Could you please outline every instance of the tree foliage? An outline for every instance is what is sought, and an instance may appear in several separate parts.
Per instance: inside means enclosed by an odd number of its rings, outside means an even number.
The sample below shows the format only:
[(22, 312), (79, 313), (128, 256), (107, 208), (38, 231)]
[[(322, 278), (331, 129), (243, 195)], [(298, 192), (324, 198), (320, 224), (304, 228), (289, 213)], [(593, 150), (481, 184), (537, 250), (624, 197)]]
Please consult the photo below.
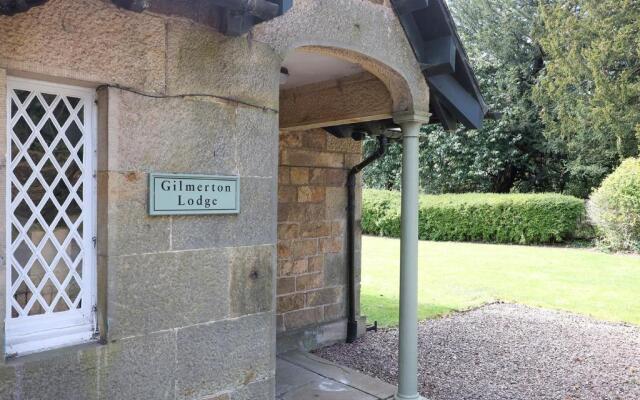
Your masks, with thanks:
[(542, 109), (540, 115), (545, 125), (545, 134), (551, 145), (567, 154), (567, 191), (585, 198), (624, 158), (638, 154), (638, 136), (640, 132), (640, 0), (546, 0), (539, 8), (538, 37), (545, 54), (545, 65), (544, 72), (535, 90), (535, 101)]

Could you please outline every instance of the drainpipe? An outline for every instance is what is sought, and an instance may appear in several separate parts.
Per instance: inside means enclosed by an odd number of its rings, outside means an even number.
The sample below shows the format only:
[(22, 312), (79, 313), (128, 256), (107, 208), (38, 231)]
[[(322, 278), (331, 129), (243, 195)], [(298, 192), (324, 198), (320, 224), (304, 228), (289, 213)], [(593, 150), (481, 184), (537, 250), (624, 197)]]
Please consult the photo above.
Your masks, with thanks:
[(411, 114), (395, 116), (394, 121), (401, 126), (403, 136), (401, 226), (400, 286), (400, 298), (398, 378), (398, 390), (395, 400), (422, 400), (418, 393), (418, 344), (417, 340), (418, 272), (418, 197), (419, 193), (418, 180), (419, 154), (419, 133), (421, 125), (428, 121), (428, 117)]
[(355, 273), (355, 233), (354, 229), (355, 225), (355, 201), (356, 175), (364, 169), (369, 164), (383, 156), (386, 150), (387, 140), (386, 136), (380, 135), (378, 138), (378, 146), (376, 150), (363, 161), (349, 170), (347, 181), (348, 194), (347, 215), (347, 248), (348, 270), (348, 301), (349, 305), (348, 314), (347, 335), (346, 342), (351, 343), (356, 340), (358, 329), (356, 317), (356, 302)]

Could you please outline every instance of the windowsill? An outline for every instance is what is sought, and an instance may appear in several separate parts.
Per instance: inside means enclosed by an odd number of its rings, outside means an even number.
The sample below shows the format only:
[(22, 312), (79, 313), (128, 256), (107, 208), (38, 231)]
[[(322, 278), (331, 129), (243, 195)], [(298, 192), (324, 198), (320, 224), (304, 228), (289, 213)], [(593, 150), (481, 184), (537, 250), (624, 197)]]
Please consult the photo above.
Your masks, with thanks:
[(62, 347), (46, 349), (41, 351), (10, 357), (5, 354), (4, 365), (9, 366), (18, 366), (27, 363), (54, 359), (71, 353), (89, 351), (94, 351), (104, 345), (99, 339), (92, 339), (92, 340)]

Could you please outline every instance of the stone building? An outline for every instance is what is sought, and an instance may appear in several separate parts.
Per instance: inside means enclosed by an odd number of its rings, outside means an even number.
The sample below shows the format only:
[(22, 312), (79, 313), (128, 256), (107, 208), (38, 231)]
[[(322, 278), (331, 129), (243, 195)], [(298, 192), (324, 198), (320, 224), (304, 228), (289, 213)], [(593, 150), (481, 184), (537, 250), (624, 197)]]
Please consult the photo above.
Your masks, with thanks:
[[(367, 321), (359, 312), (359, 179), (355, 189), (353, 230), (349, 222), (347, 176), (363, 159), (361, 140), (365, 135), (403, 138), (415, 150), (419, 125), (428, 121), (452, 128), (458, 123), (478, 128), (487, 111), (444, 2), (435, 0), (0, 0), (0, 99), (3, 158), (3, 275), (0, 384), (0, 399), (274, 399), (276, 353), (294, 348), (313, 349), (363, 332)], [(410, 379), (404, 395), (401, 388), (398, 398), (412, 399)], [(403, 237), (410, 255), (412, 235)], [(403, 319), (410, 334), (411, 311)]]

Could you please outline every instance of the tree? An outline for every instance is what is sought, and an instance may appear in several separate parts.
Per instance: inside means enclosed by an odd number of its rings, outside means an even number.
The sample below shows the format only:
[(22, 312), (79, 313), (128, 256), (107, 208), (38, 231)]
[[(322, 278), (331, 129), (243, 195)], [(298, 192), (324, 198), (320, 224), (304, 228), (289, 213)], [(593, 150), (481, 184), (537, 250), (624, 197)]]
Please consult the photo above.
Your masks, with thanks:
[[(503, 113), (499, 121), (485, 121), (485, 126), (477, 131), (461, 128), (453, 132), (447, 132), (438, 127), (430, 126), (423, 129), (424, 137), (421, 144), (421, 185), (424, 190), (433, 193), (474, 191), (491, 192), (560, 190), (562, 178), (562, 156), (549, 147), (543, 133), (543, 126), (538, 116), (539, 108), (532, 100), (532, 89), (542, 65), (542, 51), (533, 39), (534, 23), (538, 9), (536, 0), (451, 0), (449, 4), (457, 23), (459, 32), (487, 103), (491, 109)], [(371, 187), (390, 187), (389, 182), (396, 180), (401, 162), (392, 158), (401, 156), (401, 147), (393, 148), (383, 161), (365, 173), (365, 183)], [(381, 163), (393, 169), (386, 174)]]
[(541, 116), (545, 126), (545, 134), (551, 146), (567, 155), (567, 191), (584, 198), (624, 159), (638, 154), (638, 143), (640, 136), (640, 0), (546, 0), (541, 4), (537, 35), (545, 53), (544, 71), (534, 91), (535, 102), (541, 109)]

